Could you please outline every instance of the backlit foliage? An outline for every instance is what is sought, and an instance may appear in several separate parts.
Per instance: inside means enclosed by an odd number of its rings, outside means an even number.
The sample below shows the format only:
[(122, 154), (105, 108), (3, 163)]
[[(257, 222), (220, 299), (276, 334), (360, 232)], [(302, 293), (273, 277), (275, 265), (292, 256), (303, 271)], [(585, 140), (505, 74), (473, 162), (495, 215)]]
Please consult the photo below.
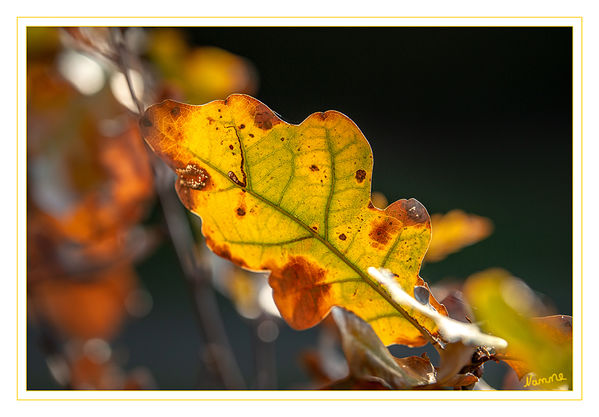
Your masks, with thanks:
[[(230, 299), (242, 321), (252, 330), (255, 354), (273, 349), (281, 325), (300, 330), (319, 325), (319, 346), (302, 356), (315, 378), (310, 388), (343, 389), (484, 389), (483, 371), (486, 361), (506, 361), (518, 376), (510, 387), (533, 389), (572, 389), (572, 317), (559, 315), (520, 280), (503, 270), (492, 269), (430, 288), (420, 275), (423, 262), (440, 262), (449, 255), (486, 238), (494, 231), (491, 219), (457, 210), (429, 216), (427, 209), (413, 197), (388, 204), (382, 193), (372, 193), (373, 155), (368, 141), (351, 119), (338, 111), (316, 112), (297, 125), (285, 122), (257, 98), (259, 76), (252, 61), (215, 46), (192, 44), (179, 30), (166, 28), (28, 28), (27, 85), (27, 276), (28, 320), (35, 326), (48, 368), (59, 387), (74, 389), (144, 389), (156, 387), (150, 368), (130, 368), (124, 356), (115, 354), (127, 320), (147, 315), (157, 294), (148, 294), (137, 273), (137, 262), (152, 257), (156, 246), (172, 242), (182, 268), (170, 264), (167, 270), (184, 272), (204, 341), (199, 355), (220, 385), (211, 388), (243, 388), (217, 307), (205, 309), (214, 302), (213, 286)], [(437, 365), (426, 355), (393, 355), (388, 345), (423, 346), (430, 342), (441, 357)], [(265, 358), (255, 360), (257, 382), (266, 372)], [(189, 222), (172, 191), (173, 185), (183, 206), (195, 215)], [(232, 264), (206, 254), (205, 246)], [(174, 271), (164, 281), (180, 278)], [(264, 388), (259, 381), (250, 387)]]

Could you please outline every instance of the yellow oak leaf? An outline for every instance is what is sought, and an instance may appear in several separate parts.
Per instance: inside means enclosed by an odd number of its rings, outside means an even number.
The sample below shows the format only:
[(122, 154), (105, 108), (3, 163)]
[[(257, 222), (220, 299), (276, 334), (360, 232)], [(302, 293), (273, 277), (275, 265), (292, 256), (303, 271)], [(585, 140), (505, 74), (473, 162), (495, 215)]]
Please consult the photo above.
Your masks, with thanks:
[[(404, 309), (393, 306), (387, 294), (366, 272), (369, 266), (385, 267), (394, 273), (397, 284), (411, 296), (415, 288), (427, 285), (419, 276), (420, 266), (430, 240), (430, 218), (424, 206), (414, 199), (396, 201), (381, 211), (370, 202), (373, 158), (369, 144), (357, 126), (347, 116), (335, 111), (313, 114), (297, 126), (284, 122), (262, 103), (247, 95), (231, 95), (227, 99), (194, 106), (168, 100), (150, 107), (140, 122), (143, 135), (149, 145), (177, 174), (176, 189), (181, 200), (188, 209), (202, 218), (202, 232), (211, 251), (249, 270), (271, 270), (269, 279), (275, 302), (283, 318), (295, 329), (306, 329), (319, 323), (335, 305), (348, 309), (368, 322), (385, 345), (396, 343), (418, 346), (437, 335), (437, 326), (432, 319), (409, 307)], [(448, 313), (431, 295), (429, 304), (442, 314)]]

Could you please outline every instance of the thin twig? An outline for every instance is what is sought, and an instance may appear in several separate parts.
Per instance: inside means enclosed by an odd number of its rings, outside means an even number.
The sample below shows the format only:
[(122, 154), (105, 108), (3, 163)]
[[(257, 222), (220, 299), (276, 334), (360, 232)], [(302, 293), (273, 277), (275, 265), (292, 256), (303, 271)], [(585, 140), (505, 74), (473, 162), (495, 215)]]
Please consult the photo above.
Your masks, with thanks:
[[(211, 283), (209, 271), (199, 264), (193, 251), (194, 241), (185, 211), (174, 192), (172, 177), (168, 168), (149, 148), (144, 141), (153, 165), (155, 176), (155, 186), (167, 225), (170, 236), (188, 285), (192, 294), (192, 299), (199, 326), (212, 367), (225, 389), (243, 389), (245, 385), (242, 375), (228, 340)], [(125, 56), (130, 57), (120, 33), (114, 28), (111, 35), (116, 49), (118, 58), (116, 63), (126, 79), (130, 94), (138, 110), (138, 115), (141, 119), (144, 112), (143, 104), (136, 95), (130, 78)]]
[(116, 49), (117, 65), (125, 78), (131, 97), (137, 108), (139, 117), (143, 116), (144, 110), (143, 105), (140, 99), (136, 95), (129, 72), (130, 66), (126, 60), (129, 58), (129, 53), (121, 34), (118, 30), (118, 28), (112, 28), (110, 32), (111, 33), (111, 37)]
[(185, 211), (175, 194), (166, 165), (160, 161), (155, 160), (156, 180), (156, 186), (169, 232), (188, 285), (193, 296), (192, 300), (195, 308), (200, 330), (204, 339), (211, 364), (216, 369), (216, 373), (224, 387), (230, 389), (243, 389), (245, 385), (242, 374), (237, 364), (227, 337), (214, 292), (211, 285), (210, 272), (198, 262), (193, 250), (194, 242), (189, 226)]

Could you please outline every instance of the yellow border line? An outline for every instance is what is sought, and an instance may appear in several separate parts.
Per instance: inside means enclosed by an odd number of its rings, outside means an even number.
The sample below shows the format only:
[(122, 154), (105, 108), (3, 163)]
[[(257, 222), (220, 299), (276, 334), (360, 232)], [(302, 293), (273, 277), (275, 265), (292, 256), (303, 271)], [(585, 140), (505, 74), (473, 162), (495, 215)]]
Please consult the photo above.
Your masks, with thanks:
[(449, 402), (458, 401), (462, 402), (467, 401), (485, 402), (502, 401), (533, 402), (537, 401), (546, 402), (555, 402), (559, 401), (576, 402), (583, 401), (578, 398), (567, 399), (543, 398), (529, 398), (527, 399), (519, 398), (423, 398), (419, 399), (415, 398), (365, 398), (361, 399), (351, 398), (265, 398), (224, 398), (220, 399), (214, 398), (163, 398), (165, 399), (149, 398), (145, 399), (139, 398), (83, 398), (79, 399), (69, 398), (62, 399), (58, 398), (35, 398), (29, 399), (19, 398), (18, 401), (46, 401), (59, 402), (63, 401), (67, 402), (74, 401), (78, 402), (89, 401), (149, 402), (168, 401), (180, 401), (193, 402), (197, 401), (212, 402), (270, 402), (274, 401), (278, 402), (299, 401), (332, 402), (359, 402), (366, 401), (399, 402), (405, 401), (414, 402), (419, 402), (438, 401)]
[[(583, 401), (583, 334), (582, 330), (583, 320), (582, 314), (583, 310), (583, 254), (582, 250), (583, 242), (583, 103), (583, 16), (577, 16), (168, 16), (164, 17), (156, 16), (96, 16), (92, 17), (66, 16), (17, 16), (16, 34), (17, 42), (17, 116), (16, 120), (17, 128), (16, 136), (17, 198), (17, 249), (16, 253), (17, 263), (17, 328), (16, 395), (16, 401), (208, 401), (212, 402), (227, 401), (251, 402), (262, 401), (408, 401)], [(581, 123), (580, 127), (581, 147), (580, 153), (581, 169), (581, 285), (580, 325), (581, 341), (581, 367), (580, 371), (581, 393), (580, 398), (516, 398), (512, 399), (498, 398), (421, 398), (366, 398), (362, 399), (322, 398), (313, 399), (295, 398), (272, 398), (258, 399), (226, 398), (221, 399), (211, 398), (199, 398), (195, 399), (185, 398), (144, 399), (106, 398), (73, 398), (67, 399), (19, 398), (18, 373), (19, 375), (18, 346), (19, 323), (18, 318), (18, 286), (19, 282), (18, 265), (19, 250), (18, 243), (18, 185), (19, 143), (18, 136), (19, 120), (18, 116), (19, 108), (18, 104), (19, 88), (18, 80), (19, 24), (19, 19), (45, 19), (43, 18), (64, 19), (160, 19), (201, 19), (258, 19), (262, 18), (283, 19), (434, 19), (574, 19), (580, 19), (581, 83)], [(71, 392), (68, 390), (29, 390), (26, 386), (25, 392)], [(144, 390), (141, 392), (186, 392), (189, 390)], [(444, 27), (490, 27), (488, 26), (468, 26), (448, 25)], [(249, 392), (254, 390), (230, 390), (221, 392)], [(308, 392), (311, 390), (283, 390), (289, 392)], [(572, 129), (572, 146), (574, 146), (574, 123)], [(521, 390), (501, 390), (497, 392), (516, 392)], [(207, 392), (213, 390), (193, 390), (190, 392)], [(92, 390), (92, 392), (108, 392), (104, 390)], [(523, 27), (515, 25), (509, 25), (505, 27)], [(572, 68), (575, 62), (572, 58)], [(574, 110), (572, 101), (572, 115)], [(268, 392), (282, 392), (276, 390)], [(375, 26), (361, 26), (365, 27), (377, 27)], [(572, 45), (574, 38), (572, 34)], [(572, 81), (574, 80), (572, 70)]]
[[(429, 25), (416, 25), (412, 26), (408, 25), (380, 26), (361, 26), (357, 25), (347, 26), (325, 26), (328, 28), (437, 28), (441, 27), (446, 28), (560, 28), (573, 27), (565, 23), (564, 25), (540, 25), (536, 26), (526, 25), (512, 25), (508, 26), (502, 25), (488, 25), (484, 26), (474, 25), (445, 25), (441, 26)], [(238, 28), (319, 28), (325, 27), (321, 25), (300, 25), (296, 26), (280, 25), (263, 25), (257, 24), (255, 25), (237, 25), (231, 27)], [(172, 25), (126, 25), (127, 28), (165, 28), (173, 27)], [(118, 28), (122, 25), (86, 25), (80, 27), (91, 28)], [(228, 26), (216, 25), (209, 26), (205, 25), (201, 28), (228, 28)], [(64, 25), (45, 25), (42, 27), (51, 27), (58, 28), (66, 26)], [(179, 28), (193, 28), (198, 26), (185, 25), (175, 27)], [(26, 27), (41, 27), (43, 26), (31, 26)]]
[[(583, 153), (583, 20), (581, 16), (580, 21), (580, 48), (581, 54), (580, 58), (581, 66), (580, 92), (581, 96), (580, 98), (581, 102), (580, 113), (580, 137), (581, 141), (580, 146), (581, 181), (580, 188), (581, 194), (580, 198), (581, 204), (580, 211), (581, 243), (580, 251), (581, 272), (580, 270), (581, 278), (581, 286), (580, 291), (581, 295), (580, 300), (580, 333), (581, 353), (580, 364), (581, 401), (583, 397), (583, 330), (583, 288), (583, 158), (584, 160)], [(574, 118), (572, 118), (572, 122), (574, 125)]]
[(17, 355), (16, 366), (17, 379), (16, 386), (17, 399), (18, 399), (19, 385), (19, 362), (18, 358), (19, 352), (19, 323), (18, 319), (19, 307), (19, 185), (18, 183), (19, 173), (19, 109), (19, 60), (18, 56), (19, 48), (18, 36), (19, 32), (19, 18), (17, 18), (16, 25), (16, 36), (17, 40), (16, 55), (17, 59), (16, 60), (16, 78), (17, 80), (16, 91), (17, 98), (16, 107), (16, 178), (17, 182), (16, 187), (16, 233), (17, 237), (16, 242), (16, 284), (17, 296), (16, 307), (17, 311), (16, 334), (16, 351)]
[(259, 19), (269, 18), (276, 19), (438, 19), (463, 19), (467, 18), (480, 19), (571, 19), (578, 18), (582, 19), (582, 16), (91, 16), (20, 16), (17, 18), (26, 18), (30, 19), (37, 18), (68, 19), (139, 19), (146, 19), (150, 18), (159, 19), (230, 19), (249, 19), (247, 18)]

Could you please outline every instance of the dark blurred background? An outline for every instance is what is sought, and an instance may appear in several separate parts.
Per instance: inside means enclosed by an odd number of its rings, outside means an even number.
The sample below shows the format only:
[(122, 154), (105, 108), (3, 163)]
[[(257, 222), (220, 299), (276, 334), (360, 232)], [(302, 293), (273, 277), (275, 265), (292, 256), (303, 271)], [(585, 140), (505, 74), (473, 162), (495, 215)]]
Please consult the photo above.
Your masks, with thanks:
[[(490, 237), (438, 263), (425, 264), (421, 274), (430, 284), (446, 279), (462, 280), (474, 272), (493, 266), (503, 267), (529, 284), (534, 290), (549, 297), (561, 314), (572, 314), (572, 37), (570, 27), (534, 28), (308, 28), (191, 28), (185, 30), (190, 44), (216, 46), (249, 59), (259, 74), (258, 98), (289, 122), (299, 123), (312, 112), (335, 109), (349, 116), (360, 128), (374, 149), (373, 190), (383, 192), (390, 201), (414, 196), (432, 213), (443, 213), (456, 208), (490, 218), (496, 228)], [(114, 345), (128, 356), (127, 366), (143, 366), (150, 369), (159, 389), (207, 389), (199, 353), (202, 343), (195, 324), (191, 303), (172, 247), (166, 242), (136, 268), (153, 299), (153, 309), (145, 318), (129, 321)], [(307, 387), (309, 378), (299, 360), (300, 352), (317, 344), (318, 329), (296, 332), (282, 322), (276, 348), (279, 389)], [(252, 379), (251, 327), (235, 311), (228, 299), (218, 296), (227, 331), (246, 377)], [(28, 341), (28, 385), (30, 389), (58, 388), (46, 368), (39, 346), (37, 328), (30, 326)], [(500, 381), (499, 376), (490, 375), (489, 382)]]

